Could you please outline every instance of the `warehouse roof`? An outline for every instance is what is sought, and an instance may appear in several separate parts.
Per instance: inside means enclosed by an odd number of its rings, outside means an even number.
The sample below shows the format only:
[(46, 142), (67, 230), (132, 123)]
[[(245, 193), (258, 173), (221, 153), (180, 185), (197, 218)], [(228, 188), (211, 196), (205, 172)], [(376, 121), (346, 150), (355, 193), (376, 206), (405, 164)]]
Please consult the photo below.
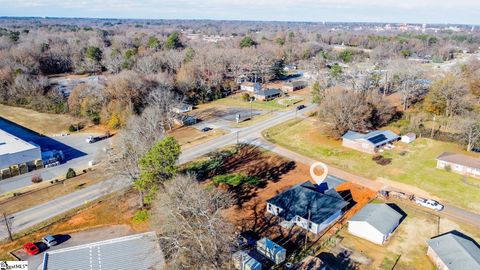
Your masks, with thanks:
[(388, 234), (394, 225), (398, 225), (402, 217), (403, 216), (391, 207), (386, 204), (382, 203), (378, 204), (370, 203), (364, 207), (349, 220), (352, 221), (361, 221), (366, 222), (383, 234)]
[(163, 255), (160, 249), (157, 237), (154, 231), (145, 233), (127, 236), (68, 248), (51, 251), (47, 251), (44, 256), (43, 270), (62, 270), (66, 269), (73, 270), (83, 270), (88, 269), (92, 270), (111, 269), (119, 270), (142, 269), (161, 269), (164, 263)]
[(347, 206), (348, 204), (333, 188), (323, 192), (317, 187), (308, 181), (301, 184), (299, 184), (276, 196), (268, 200), (267, 202), (283, 209), (281, 216), (287, 220), (292, 220), (295, 216), (299, 216), (308, 219), (317, 224), (320, 224), (329, 218), (335, 213)]
[(2, 155), (15, 153), (33, 149), (37, 148), (39, 147), (31, 143), (25, 141), (1, 129), (0, 130), (0, 156)]
[(471, 240), (451, 232), (446, 234), (435, 237), (427, 241), (428, 244), (442, 261), (450, 270), (471, 269), (480, 269), (480, 248)]

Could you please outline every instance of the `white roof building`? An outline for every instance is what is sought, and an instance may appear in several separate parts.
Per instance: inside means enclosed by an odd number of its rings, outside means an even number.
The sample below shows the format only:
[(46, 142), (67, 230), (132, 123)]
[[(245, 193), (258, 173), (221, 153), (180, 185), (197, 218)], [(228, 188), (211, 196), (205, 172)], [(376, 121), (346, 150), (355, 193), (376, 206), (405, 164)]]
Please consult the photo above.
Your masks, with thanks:
[(40, 159), (41, 159), (41, 152), (40, 147), (31, 143), (25, 141), (5, 131), (0, 129), (0, 170), (5, 169), (11, 166), (34, 161)]

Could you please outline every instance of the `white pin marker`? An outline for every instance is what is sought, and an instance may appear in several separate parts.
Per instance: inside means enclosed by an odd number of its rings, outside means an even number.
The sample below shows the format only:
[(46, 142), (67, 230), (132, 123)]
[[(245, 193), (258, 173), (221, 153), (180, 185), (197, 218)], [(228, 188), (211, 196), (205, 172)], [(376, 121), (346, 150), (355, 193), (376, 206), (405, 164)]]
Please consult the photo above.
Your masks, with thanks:
[[(321, 162), (316, 162), (312, 164), (310, 168), (310, 173), (313, 180), (319, 185), (325, 180), (328, 174), (328, 166), (325, 164)], [(323, 170), (323, 174), (321, 175), (316, 175), (315, 172), (315, 168), (317, 167), (321, 167)]]

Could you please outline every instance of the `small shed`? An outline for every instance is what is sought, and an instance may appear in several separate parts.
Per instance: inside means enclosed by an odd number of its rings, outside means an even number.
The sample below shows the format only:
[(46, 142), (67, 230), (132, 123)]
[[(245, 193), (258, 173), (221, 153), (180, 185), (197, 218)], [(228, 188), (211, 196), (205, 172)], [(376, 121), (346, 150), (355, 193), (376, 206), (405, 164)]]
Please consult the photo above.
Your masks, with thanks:
[(416, 139), (416, 134), (414, 133), (408, 133), (401, 136), (401, 141), (408, 144), (412, 142)]
[(246, 251), (241, 250), (236, 252), (233, 255), (233, 262), (236, 269), (243, 270), (261, 270), (262, 266), (260, 262), (259, 262), (249, 255)]
[(282, 247), (271, 240), (267, 238), (264, 237), (256, 243), (256, 248), (258, 252), (276, 264), (279, 264), (285, 261), (286, 257), (286, 250)]

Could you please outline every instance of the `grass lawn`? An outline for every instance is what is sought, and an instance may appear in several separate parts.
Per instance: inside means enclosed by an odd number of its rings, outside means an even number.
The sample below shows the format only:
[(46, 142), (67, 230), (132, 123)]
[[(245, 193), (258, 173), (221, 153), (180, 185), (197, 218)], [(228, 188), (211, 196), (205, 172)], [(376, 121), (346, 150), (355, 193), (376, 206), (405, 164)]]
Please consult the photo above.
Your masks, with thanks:
[(183, 127), (173, 131), (168, 134), (174, 137), (178, 141), (182, 148), (182, 149), (186, 149), (193, 146), (213, 139), (229, 133), (225, 130), (220, 129), (216, 129), (206, 132), (202, 132), (195, 128), (191, 127)]
[(41, 183), (32, 187), (38, 187), (38, 189), (27, 192), (23, 195), (12, 198), (10, 194), (2, 195), (0, 198), (0, 208), (4, 212), (10, 214), (15, 213), (46, 202), (59, 197), (76, 191), (104, 180), (103, 173), (98, 171), (91, 171), (73, 178), (66, 180), (65, 184), (58, 184), (52, 185), (47, 181)]
[[(290, 108), (290, 106), (293, 101), (298, 102), (295, 104), (300, 104), (300, 99), (292, 99), (292, 101), (288, 101), (287, 102), (288, 98), (280, 98), (268, 101), (253, 101), (251, 105), (249, 102), (245, 102), (242, 97), (242, 92), (234, 95), (228, 96), (224, 98), (216, 100), (204, 105), (200, 105), (199, 108), (221, 105), (225, 106), (234, 107), (245, 107), (250, 108), (250, 105), (253, 109), (264, 110), (281, 110), (285, 109)], [(282, 100), (285, 99), (285, 104), (279, 103), (279, 100)]]
[[(333, 140), (322, 133), (321, 123), (310, 118), (305, 120), (293, 120), (272, 128), (264, 132), (264, 136), (270, 141), (315, 159), (325, 162), (354, 173), (385, 182), (393, 181), (417, 187), (427, 192), (431, 195), (442, 199), (442, 201), (480, 213), (480, 188), (462, 182), (463, 176), (443, 170), (436, 169), (436, 157), (444, 151), (457, 152), (464, 152), (459, 145), (437, 141), (425, 138), (421, 138), (409, 145), (398, 142), (394, 150), (385, 151), (382, 155), (388, 158), (392, 158), (392, 164), (382, 166), (373, 161), (371, 155), (352, 150), (341, 146), (341, 141)], [(465, 178), (468, 183), (478, 183), (478, 180), (471, 178)]]
[(454, 230), (458, 230), (479, 241), (480, 233), (474, 228), (467, 225), (459, 224), (445, 218), (440, 219), (440, 226), (438, 216), (428, 213), (407, 205), (401, 204), (400, 206), (407, 216), (384, 246), (377, 245), (361, 238), (349, 234), (346, 227), (339, 233), (343, 238), (340, 245), (366, 256), (372, 260), (371, 265), (362, 265), (359, 269), (386, 269), (390, 270), (398, 259), (395, 269), (434, 269), (434, 267), (426, 255), (427, 247), (426, 241), (435, 236), (441, 234)]
[(0, 103), (0, 116), (18, 124), (25, 127), (42, 134), (48, 135), (57, 134), (64, 132), (66, 132), (71, 124), (76, 124), (82, 121), (69, 115), (63, 114), (55, 114), (43, 113), (37, 112), (33, 110), (17, 107), (2, 105)]

